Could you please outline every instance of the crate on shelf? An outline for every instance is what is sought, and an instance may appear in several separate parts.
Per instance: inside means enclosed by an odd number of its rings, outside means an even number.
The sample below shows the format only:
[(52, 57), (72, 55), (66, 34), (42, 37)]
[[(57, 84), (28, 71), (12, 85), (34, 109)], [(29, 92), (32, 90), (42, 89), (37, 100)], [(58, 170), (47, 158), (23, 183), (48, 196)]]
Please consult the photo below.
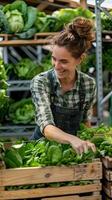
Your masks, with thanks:
[[(99, 160), (95, 160), (91, 163), (87, 163), (70, 166), (56, 166), (38, 167), (34, 167), (7, 169), (0, 169), (0, 199), (14, 199), (30, 199), (34, 198), (44, 200), (75, 200), (101, 200), (101, 184), (100, 180), (102, 179), (102, 164), (100, 160), (98, 159)], [(6, 190), (7, 185), (8, 186), (14, 186), (42, 184), (65, 182), (76, 181), (81, 181), (85, 180), (92, 181), (92, 183), (84, 185), (65, 186), (55, 187), (57, 186), (50, 187), (50, 186), (31, 189), (18, 189)]]

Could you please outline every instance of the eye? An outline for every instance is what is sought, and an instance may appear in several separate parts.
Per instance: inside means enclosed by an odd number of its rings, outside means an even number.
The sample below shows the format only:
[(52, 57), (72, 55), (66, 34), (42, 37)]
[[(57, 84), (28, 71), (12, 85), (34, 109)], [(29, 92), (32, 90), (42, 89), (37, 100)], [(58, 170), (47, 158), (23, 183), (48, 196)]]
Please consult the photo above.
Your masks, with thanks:
[(64, 60), (60, 62), (63, 64), (67, 64), (69, 62), (65, 60)]

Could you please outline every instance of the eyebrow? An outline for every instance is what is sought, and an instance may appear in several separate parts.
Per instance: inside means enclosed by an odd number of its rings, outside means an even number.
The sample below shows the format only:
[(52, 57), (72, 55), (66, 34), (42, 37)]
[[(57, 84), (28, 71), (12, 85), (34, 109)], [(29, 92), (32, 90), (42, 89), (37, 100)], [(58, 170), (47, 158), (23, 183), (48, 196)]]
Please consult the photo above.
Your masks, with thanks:
[[(66, 59), (61, 59), (58, 61), (69, 61)], [(53, 56), (52, 54), (52, 58), (57, 59)]]

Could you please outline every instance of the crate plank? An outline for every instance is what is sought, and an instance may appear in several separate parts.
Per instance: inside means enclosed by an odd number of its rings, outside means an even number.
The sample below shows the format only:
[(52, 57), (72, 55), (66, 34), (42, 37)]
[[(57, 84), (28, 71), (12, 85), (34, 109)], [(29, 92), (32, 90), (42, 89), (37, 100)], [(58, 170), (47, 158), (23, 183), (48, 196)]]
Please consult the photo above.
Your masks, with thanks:
[(26, 198), (45, 197), (58, 196), (62, 195), (79, 194), (91, 192), (90, 193), (96, 192), (100, 192), (101, 190), (101, 184), (99, 180), (99, 183), (95, 184), (82, 185), (76, 186), (71, 186), (55, 187), (41, 188), (33, 189), (19, 190), (5, 191), (1, 191), (0, 194), (0, 198), (11, 199), (21, 199)]
[(77, 165), (66, 167), (68, 166), (59, 166), (41, 167), (34, 167), (24, 168), (6, 169), (0, 170), (0, 186), (22, 185), (27, 184), (32, 184), (56, 182), (72, 181), (85, 180), (90, 180), (101, 179), (102, 177), (102, 166), (101, 162), (92, 162), (94, 163), (90, 163)]
[(61, 197), (47, 198), (43, 198), (40, 200), (101, 200), (102, 199), (100, 195), (98, 196), (86, 196), (82, 197), (78, 196), (69, 196)]

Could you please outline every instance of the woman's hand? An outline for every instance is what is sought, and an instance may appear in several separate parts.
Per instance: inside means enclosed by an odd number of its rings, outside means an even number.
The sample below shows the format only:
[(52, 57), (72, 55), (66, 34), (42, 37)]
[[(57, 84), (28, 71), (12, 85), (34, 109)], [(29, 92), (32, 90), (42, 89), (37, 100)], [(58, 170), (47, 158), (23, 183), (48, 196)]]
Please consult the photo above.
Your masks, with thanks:
[(45, 137), (49, 139), (50, 140), (54, 140), (60, 143), (70, 144), (72, 148), (77, 152), (75, 153), (81, 154), (88, 151), (88, 149), (92, 149), (95, 152), (96, 149), (94, 144), (88, 141), (81, 140), (81, 139), (73, 135), (67, 133), (56, 127), (52, 125), (47, 125), (44, 130), (44, 133)]
[(73, 138), (72, 136), (72, 141), (71, 139), (70, 144), (74, 150), (75, 150), (77, 154), (81, 154), (88, 151), (90, 148), (94, 153), (96, 150), (96, 148), (94, 144), (89, 141), (85, 141), (80, 139), (81, 138), (75, 137)]

